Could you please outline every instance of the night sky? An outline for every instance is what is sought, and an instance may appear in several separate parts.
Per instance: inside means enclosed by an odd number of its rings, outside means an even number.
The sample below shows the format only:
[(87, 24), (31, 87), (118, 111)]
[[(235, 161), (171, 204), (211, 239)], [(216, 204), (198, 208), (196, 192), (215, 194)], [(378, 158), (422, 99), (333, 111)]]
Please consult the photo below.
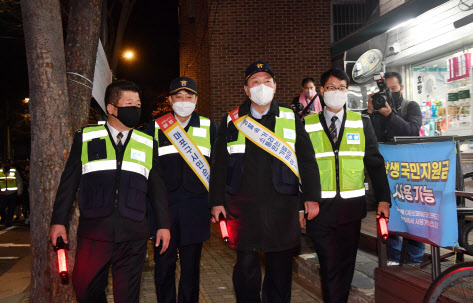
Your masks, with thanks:
[[(120, 60), (115, 76), (119, 79), (125, 79), (133, 81), (143, 89), (142, 98), (142, 121), (147, 121), (159, 100), (163, 100), (168, 91), (170, 81), (174, 78), (179, 76), (179, 42), (178, 9), (177, 1), (137, 0), (129, 20), (127, 29), (124, 36), (123, 49), (131, 48), (136, 52), (136, 59), (132, 62), (127, 62)], [(21, 24), (21, 11), (0, 15), (0, 54), (2, 70), (0, 84), (0, 128), (0, 160), (6, 156), (6, 138), (5, 123), (7, 119), (7, 111), (6, 104), (8, 103), (9, 118), (16, 121), (22, 118), (17, 113), (23, 114), (27, 113), (27, 107), (20, 101), (28, 96), (28, 79), (26, 57), (22, 29), (16, 25)], [(22, 159), (28, 156), (29, 137), (22, 132), (12, 134), (12, 140), (16, 153), (15, 158)]]

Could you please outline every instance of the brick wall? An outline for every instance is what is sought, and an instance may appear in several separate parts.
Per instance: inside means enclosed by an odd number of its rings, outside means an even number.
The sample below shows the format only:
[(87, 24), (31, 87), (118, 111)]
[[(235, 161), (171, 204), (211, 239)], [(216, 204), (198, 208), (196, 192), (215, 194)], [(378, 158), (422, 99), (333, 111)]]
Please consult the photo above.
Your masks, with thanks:
[[(301, 80), (305, 77), (313, 77), (318, 81), (322, 72), (331, 67), (330, 42), (330, 0), (287, 0), (257, 1), (241, 0), (237, 1), (221, 0), (180, 0), (181, 24), (181, 53), (181, 75), (190, 57), (195, 56), (196, 51), (200, 48), (194, 64), (187, 68), (187, 75), (192, 77), (192, 71), (196, 74), (200, 92), (202, 87), (209, 89), (209, 100), (200, 103), (199, 111), (204, 114), (209, 114), (211, 118), (218, 122), (227, 112), (241, 104), (246, 99), (243, 89), (245, 68), (255, 60), (263, 60), (272, 65), (277, 81), (276, 102), (290, 104), (293, 98), (301, 93)], [(196, 13), (196, 24), (201, 20), (208, 28), (199, 25), (188, 25), (183, 22), (187, 7), (193, 3)], [(203, 13), (209, 13), (203, 17), (199, 16), (197, 7)], [(188, 42), (199, 40), (199, 44), (194, 43), (193, 48)]]
[(179, 0), (180, 42), (180, 75), (190, 77), (196, 81), (199, 95), (198, 99), (197, 110), (199, 113), (208, 117), (211, 115), (210, 89), (209, 64), (209, 38), (208, 23), (209, 19), (208, 10), (208, 0)]
[(410, 0), (380, 0), (379, 2), (380, 10), (380, 14), (381, 16), (392, 10)]

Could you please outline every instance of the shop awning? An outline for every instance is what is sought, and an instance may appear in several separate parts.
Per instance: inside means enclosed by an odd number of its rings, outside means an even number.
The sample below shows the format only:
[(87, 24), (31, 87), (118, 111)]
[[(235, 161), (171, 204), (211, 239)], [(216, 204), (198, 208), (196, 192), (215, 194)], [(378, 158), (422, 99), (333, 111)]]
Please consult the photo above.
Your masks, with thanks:
[(331, 45), (332, 58), (343, 53), (344, 52), (379, 35), (384, 33), (395, 26), (410, 19), (414, 18), (438, 6), (448, 2), (448, 0), (411, 0), (366, 25), (362, 28), (339, 41)]

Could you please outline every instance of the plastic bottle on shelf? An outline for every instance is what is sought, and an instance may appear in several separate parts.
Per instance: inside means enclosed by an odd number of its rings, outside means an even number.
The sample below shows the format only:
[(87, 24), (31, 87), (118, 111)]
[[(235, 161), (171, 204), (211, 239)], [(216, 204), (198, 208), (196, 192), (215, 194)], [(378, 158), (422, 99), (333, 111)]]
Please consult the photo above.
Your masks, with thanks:
[(430, 133), (429, 128), (429, 122), (425, 122), (424, 127), (424, 134), (425, 136), (429, 136), (429, 131)]
[(429, 136), (434, 136), (435, 132), (435, 123), (433, 119), (431, 119), (429, 123)]

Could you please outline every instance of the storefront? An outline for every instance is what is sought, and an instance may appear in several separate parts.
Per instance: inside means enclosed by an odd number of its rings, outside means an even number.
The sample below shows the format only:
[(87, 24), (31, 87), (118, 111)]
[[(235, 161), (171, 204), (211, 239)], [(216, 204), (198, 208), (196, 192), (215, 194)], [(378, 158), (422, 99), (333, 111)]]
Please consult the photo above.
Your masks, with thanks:
[[(349, 107), (353, 110), (361, 110), (367, 108), (368, 95), (379, 90), (376, 84), (369, 75), (378, 72), (396, 71), (400, 73), (403, 79), (404, 90), (403, 97), (416, 102), (422, 107), (423, 123), (420, 133), (421, 136), (473, 136), (472, 94), (473, 90), (473, 71), (471, 63), (471, 55), (473, 51), (473, 10), (456, 0), (442, 2), (412, 18), (406, 18), (412, 8), (399, 7), (353, 36), (362, 37), (374, 32), (380, 33), (363, 42), (349, 47), (347, 43), (331, 46), (335, 65), (344, 67), (351, 78)], [(460, 149), (464, 155), (464, 159), (473, 158), (473, 140), (461, 141)], [(464, 163), (469, 167), (465, 167), (466, 171), (473, 171), (473, 164)], [(381, 24), (385, 27), (382, 33), (375, 26), (379, 28)], [(361, 58), (366, 52), (371, 52), (365, 58)], [(385, 24), (389, 22), (389, 29)], [(351, 37), (354, 42), (356, 37)], [(363, 74), (359, 74), (360, 68)]]

